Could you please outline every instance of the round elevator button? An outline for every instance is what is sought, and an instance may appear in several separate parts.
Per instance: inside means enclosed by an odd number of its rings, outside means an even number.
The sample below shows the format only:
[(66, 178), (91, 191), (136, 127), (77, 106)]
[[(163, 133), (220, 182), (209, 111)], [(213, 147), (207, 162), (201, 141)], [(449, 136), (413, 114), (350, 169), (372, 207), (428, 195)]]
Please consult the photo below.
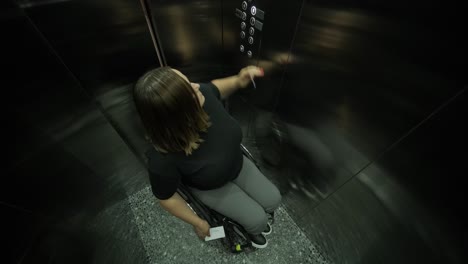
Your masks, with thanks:
[(243, 1), (242, 4), (242, 9), (245, 10), (246, 10), (248, 5), (246, 1)]
[(256, 15), (256, 11), (257, 11), (255, 6), (252, 6), (250, 12), (251, 10), (251, 13), (254, 17)]
[(246, 23), (245, 22), (241, 22), (241, 28), (243, 31), (246, 27)]

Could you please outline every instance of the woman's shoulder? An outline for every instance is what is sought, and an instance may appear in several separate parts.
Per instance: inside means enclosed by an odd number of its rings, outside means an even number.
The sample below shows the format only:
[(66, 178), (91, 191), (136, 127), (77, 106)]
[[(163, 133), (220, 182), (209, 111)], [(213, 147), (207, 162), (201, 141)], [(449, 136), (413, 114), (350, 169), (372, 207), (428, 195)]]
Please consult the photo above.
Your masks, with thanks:
[(162, 153), (151, 147), (145, 153), (147, 161), (148, 166), (151, 170), (151, 168), (159, 167), (163, 167), (171, 165), (174, 161), (174, 155), (170, 153)]
[(199, 83), (200, 87), (200, 90), (206, 97), (207, 93), (214, 95), (219, 101), (220, 97), (220, 93), (219, 90), (213, 83), (209, 82), (205, 83)]

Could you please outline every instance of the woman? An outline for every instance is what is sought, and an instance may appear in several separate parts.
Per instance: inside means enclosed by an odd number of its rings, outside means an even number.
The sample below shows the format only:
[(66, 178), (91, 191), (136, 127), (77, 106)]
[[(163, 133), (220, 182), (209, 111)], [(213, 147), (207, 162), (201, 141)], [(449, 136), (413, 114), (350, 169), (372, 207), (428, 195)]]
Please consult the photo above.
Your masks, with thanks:
[(210, 83), (198, 84), (191, 83), (183, 73), (169, 67), (163, 67), (149, 71), (140, 78), (134, 88), (134, 98), (137, 109), (153, 148), (147, 152), (150, 181), (153, 193), (159, 200), (162, 207), (173, 215), (194, 226), (197, 235), (202, 239), (209, 234), (209, 224), (194, 213), (176, 191), (180, 182), (184, 183), (205, 205), (236, 221), (244, 227), (249, 234), (253, 247), (262, 248), (267, 247), (267, 241), (264, 235), (271, 233), (271, 227), (268, 223), (267, 213), (272, 213), (280, 204), (281, 196), (278, 190), (257, 168), (250, 160), (244, 157), (240, 148), (242, 133), (240, 126), (226, 111), (221, 102), (238, 89), (248, 87), (251, 78), (263, 76), (263, 70), (253, 65), (241, 70), (238, 75), (214, 80)]

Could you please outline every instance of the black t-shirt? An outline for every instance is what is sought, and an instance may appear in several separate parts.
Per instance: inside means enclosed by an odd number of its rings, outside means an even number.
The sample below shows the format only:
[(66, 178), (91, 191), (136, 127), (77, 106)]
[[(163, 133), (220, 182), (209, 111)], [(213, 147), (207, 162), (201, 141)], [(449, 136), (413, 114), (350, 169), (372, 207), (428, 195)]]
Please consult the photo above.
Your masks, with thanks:
[(176, 191), (180, 183), (202, 190), (206, 190), (218, 188), (237, 177), (242, 167), (243, 157), (240, 147), (242, 136), (242, 131), (238, 123), (229, 114), (223, 106), (220, 100), (220, 93), (217, 87), (211, 83), (200, 84), (200, 90), (205, 98), (203, 108), (210, 117), (211, 124), (206, 133), (201, 131), (200, 135), (203, 140), (198, 149), (194, 150), (191, 155), (187, 156), (182, 152), (164, 154), (157, 151), (153, 148), (147, 151), (149, 176), (153, 194), (159, 199), (164, 200), (170, 198)]

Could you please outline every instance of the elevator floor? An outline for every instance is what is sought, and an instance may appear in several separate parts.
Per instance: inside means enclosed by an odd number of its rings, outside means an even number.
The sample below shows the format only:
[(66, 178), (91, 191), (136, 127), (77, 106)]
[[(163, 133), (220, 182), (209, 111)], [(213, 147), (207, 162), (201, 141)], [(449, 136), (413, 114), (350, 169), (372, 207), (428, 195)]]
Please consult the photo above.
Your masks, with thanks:
[(191, 226), (179, 220), (160, 208), (148, 187), (133, 195), (128, 199), (140, 237), (150, 263), (327, 263), (323, 258), (312, 241), (308, 239), (282, 206), (277, 209), (272, 233), (267, 237), (269, 244), (266, 249), (252, 251), (247, 253), (234, 254), (229, 252), (219, 240), (205, 242), (200, 240), (196, 235)]

